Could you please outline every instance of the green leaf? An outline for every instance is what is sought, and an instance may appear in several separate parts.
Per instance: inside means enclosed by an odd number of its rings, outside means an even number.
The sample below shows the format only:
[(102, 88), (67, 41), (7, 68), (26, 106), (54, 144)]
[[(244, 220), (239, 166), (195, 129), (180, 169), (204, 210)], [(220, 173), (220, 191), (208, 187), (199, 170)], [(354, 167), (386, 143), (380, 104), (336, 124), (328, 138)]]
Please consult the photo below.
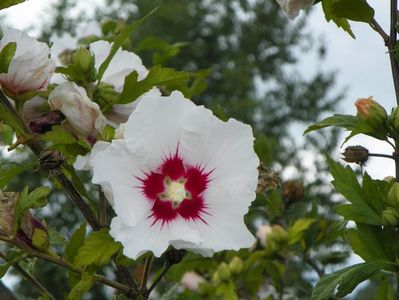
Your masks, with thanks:
[(59, 126), (53, 126), (51, 131), (49, 131), (39, 137), (41, 140), (46, 141), (50, 141), (54, 143), (52, 144), (72, 144), (77, 143), (77, 139), (71, 134)]
[(139, 96), (148, 91), (155, 86), (162, 86), (188, 79), (196, 76), (196, 73), (191, 73), (180, 71), (176, 71), (172, 69), (168, 68), (162, 68), (159, 64), (150, 69), (148, 74), (144, 80), (138, 81), (138, 73), (134, 71), (125, 77), (124, 86), (123, 90), (117, 103), (123, 104), (132, 102), (138, 98)]
[(1, 264), (0, 267), (0, 278), (2, 278), (7, 272), (11, 264), (8, 262)]
[(81, 279), (73, 288), (69, 294), (67, 298), (67, 300), (77, 300), (82, 299), (83, 295), (88, 291), (90, 290), (94, 283), (94, 280), (92, 276), (86, 272), (83, 272), (82, 275)]
[(15, 42), (10, 42), (5, 46), (3, 48), (0, 52), (0, 73), (7, 73), (8, 71), (9, 65), (14, 56), (16, 51), (17, 45)]
[(383, 260), (387, 262), (388, 258), (381, 246), (375, 235), (377, 228), (376, 226), (358, 224), (358, 229), (349, 229), (348, 234), (348, 239), (352, 249), (354, 250), (354, 252), (366, 261), (379, 261)]
[(273, 158), (273, 150), (275, 144), (275, 140), (263, 134), (258, 134), (256, 137), (254, 144), (254, 149), (256, 153), (262, 162), (268, 165), (272, 162)]
[(133, 33), (135, 29), (141, 25), (145, 20), (157, 10), (157, 8), (153, 10), (148, 14), (142, 18), (134, 22), (125, 28), (116, 39), (112, 45), (110, 52), (107, 57), (104, 61), (100, 66), (98, 70), (98, 83), (100, 83), (103, 76), (105, 72), (117, 51), (122, 45), (127, 38)]
[(336, 114), (323, 120), (317, 123), (310, 126), (305, 130), (304, 134), (306, 134), (312, 131), (331, 126), (339, 127), (344, 128), (348, 130), (351, 130), (355, 128), (358, 122), (359, 122), (357, 117), (356, 116), (348, 115)]
[(290, 245), (294, 244), (301, 240), (305, 231), (317, 220), (314, 219), (299, 219), (295, 221), (295, 223), (288, 228), (288, 232), (289, 236), (288, 243)]
[(371, 262), (373, 263), (366, 263), (356, 264), (335, 272), (331, 274), (323, 276), (319, 282), (316, 285), (312, 293), (310, 300), (326, 300), (330, 299), (330, 296), (333, 295), (335, 288), (338, 287), (337, 297), (342, 297), (352, 292), (355, 287), (360, 283), (376, 274), (381, 271), (383, 265), (379, 263)]
[[(331, 21), (332, 20), (337, 26), (341, 28), (345, 31), (353, 38), (355, 38), (355, 36), (351, 29), (350, 25), (347, 18), (340, 17), (335, 15), (332, 7), (336, 0), (322, 0), (322, 6), (327, 22)], [(350, 0), (345, 0), (348, 1), (352, 1)]]
[(3, 9), (4, 9), (11, 6), (24, 2), (26, 0), (4, 0), (0, 1), (0, 10)]
[(0, 169), (0, 189), (4, 188), (11, 180), (20, 174), (28, 170), (32, 169), (35, 165), (35, 163), (26, 163), (21, 165), (17, 164), (13, 165), (7, 169)]
[[(3, 105), (0, 105), (0, 120), (3, 121), (8, 125), (14, 129), (18, 137), (29, 139), (30, 137), (26, 132), (19, 118), (18, 118), (9, 110)], [(3, 93), (0, 90), (0, 97), (5, 97)]]
[(65, 250), (65, 255), (66, 259), (70, 262), (73, 262), (75, 257), (78, 253), (79, 248), (83, 245), (85, 239), (86, 233), (86, 223), (82, 223), (76, 230), (73, 234), (68, 243)]
[(380, 214), (373, 209), (375, 206), (368, 203), (368, 199), (358, 181), (355, 173), (349, 166), (345, 167), (338, 163), (330, 159), (327, 159), (330, 171), (334, 179), (332, 183), (337, 191), (343, 195), (347, 200), (351, 202), (351, 205), (346, 204), (337, 207), (337, 211), (345, 217), (350, 219), (356, 216), (358, 222), (362, 222), (377, 225), (382, 225), (381, 217)]
[(336, 0), (332, 3), (331, 10), (332, 14), (340, 18), (346, 18), (355, 21), (371, 23), (374, 18), (374, 9), (368, 4), (366, 0)]
[(373, 298), (372, 300), (394, 300), (395, 298), (395, 296), (394, 285), (390, 284), (390, 283), (387, 276), (384, 276), (382, 281), (378, 287), (376, 293)]
[(28, 199), (30, 203), (30, 208), (39, 208), (44, 206), (47, 202), (47, 196), (50, 194), (51, 190), (50, 188), (46, 187), (39, 187), (34, 190), (28, 195)]
[(74, 260), (74, 265), (77, 267), (85, 267), (93, 264), (98, 265), (103, 265), (110, 261), (111, 257), (120, 250), (121, 250), (122, 246), (119, 242), (115, 242), (109, 234), (107, 229), (102, 229), (99, 231), (91, 233), (84, 242), (84, 244), (79, 248), (78, 253)]

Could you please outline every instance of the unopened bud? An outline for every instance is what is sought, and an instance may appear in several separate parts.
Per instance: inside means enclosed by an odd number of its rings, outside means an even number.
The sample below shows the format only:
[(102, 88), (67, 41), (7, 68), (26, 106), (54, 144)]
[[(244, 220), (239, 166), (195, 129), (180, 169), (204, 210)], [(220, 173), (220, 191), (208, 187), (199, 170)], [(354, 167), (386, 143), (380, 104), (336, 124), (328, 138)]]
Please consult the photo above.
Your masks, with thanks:
[(259, 173), (258, 184), (257, 188), (256, 193), (262, 193), (268, 190), (272, 189), (276, 189), (280, 187), (280, 179), (278, 174), (272, 171), (267, 167), (261, 163), (258, 168)]
[(382, 216), (382, 222), (384, 226), (397, 226), (399, 223), (399, 215), (398, 211), (394, 208), (393, 207), (389, 207), (383, 211)]
[(94, 57), (90, 51), (84, 47), (79, 47), (74, 54), (72, 58), (72, 63), (80, 67), (80, 69), (84, 72), (89, 72), (93, 69), (94, 65)]
[(384, 122), (387, 118), (387, 114), (384, 108), (377, 102), (372, 99), (372, 96), (371, 96), (367, 98), (361, 98), (356, 100), (355, 105), (357, 109), (357, 114), (359, 119), (363, 120), (370, 119), (374, 119)]
[(388, 193), (387, 203), (393, 207), (399, 207), (399, 183), (397, 182), (395, 182), (392, 186)]
[(269, 238), (274, 241), (278, 243), (284, 243), (288, 240), (289, 236), (288, 232), (281, 226), (279, 225), (273, 225), (272, 228), (272, 233), (271, 233)]
[(243, 269), (244, 268), (244, 264), (241, 258), (237, 256), (236, 256), (230, 261), (229, 265), (228, 265), (231, 272), (231, 273), (235, 274), (239, 274)]
[(392, 125), (395, 131), (399, 130), (399, 107), (396, 107), (393, 111), (390, 117), (390, 121), (391, 127)]
[(228, 266), (225, 262), (222, 262), (219, 266), (216, 272), (218, 273), (220, 280), (225, 281), (229, 280), (231, 276), (231, 274), (230, 270)]
[(43, 169), (50, 170), (60, 167), (64, 161), (64, 157), (62, 153), (60, 151), (54, 150), (49, 150), (41, 153), (38, 160), (39, 165), (39, 169)]
[(355, 146), (348, 146), (342, 154), (342, 159), (347, 162), (350, 163), (364, 164), (368, 159), (369, 157), (369, 151), (365, 147), (359, 145)]
[(392, 176), (387, 176), (383, 178), (384, 181), (389, 183), (393, 181), (396, 181), (396, 178)]
[(288, 180), (284, 185), (282, 194), (284, 199), (287, 203), (291, 202), (295, 202), (300, 200), (303, 198), (304, 194), (304, 189), (303, 185), (300, 181)]

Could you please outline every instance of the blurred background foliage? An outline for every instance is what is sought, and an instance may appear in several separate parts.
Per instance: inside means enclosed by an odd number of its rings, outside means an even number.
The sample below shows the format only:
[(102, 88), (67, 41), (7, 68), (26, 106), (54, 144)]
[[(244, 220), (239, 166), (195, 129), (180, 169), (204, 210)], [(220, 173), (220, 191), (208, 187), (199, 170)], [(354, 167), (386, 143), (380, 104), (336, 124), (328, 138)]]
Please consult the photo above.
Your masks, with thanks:
[[(261, 224), (279, 225), (291, 234), (298, 220), (315, 219), (300, 232), (299, 240), (292, 243), (282, 234), (265, 245), (259, 243), (250, 251), (242, 251), (238, 254), (244, 261), (245, 271), (221, 284), (212, 279), (223, 261), (228, 263), (235, 254), (227, 252), (218, 254), (211, 260), (188, 254), (184, 262), (173, 269), (159, 289), (160, 293), (171, 288), (187, 270), (196, 270), (210, 282), (201, 295), (192, 292), (174, 288), (173, 292), (179, 295), (177, 299), (209, 299), (209, 295), (218, 294), (224, 300), (232, 292), (241, 299), (255, 299), (268, 295), (281, 295), (270, 299), (308, 299), (313, 285), (320, 275), (342, 265), (349, 256), (342, 229), (346, 226), (333, 213), (333, 205), (339, 201), (329, 186), (324, 155), (330, 155), (337, 147), (338, 134), (336, 130), (327, 130), (304, 137), (300, 137), (305, 126), (318, 120), (328, 112), (334, 111), (343, 95), (335, 85), (335, 73), (318, 71), (311, 75), (301, 73), (298, 67), (301, 57), (311, 51), (315, 59), (323, 62), (326, 47), (315, 40), (306, 24), (306, 17), (291, 25), (275, 2), (270, 0), (245, 1), (241, 0), (162, 0), (106, 0), (104, 5), (93, 7), (95, 18), (102, 26), (104, 38), (111, 39), (127, 24), (145, 15), (159, 5), (157, 12), (136, 31), (123, 47), (137, 53), (148, 67), (159, 64), (179, 70), (200, 72), (207, 79), (202, 94), (193, 97), (193, 101), (211, 108), (221, 119), (233, 117), (253, 125), (256, 136), (255, 148), (263, 163), (282, 176), (281, 188), (258, 195), (245, 219), (254, 234)], [(59, 0), (41, 26), (41, 40), (51, 41), (53, 35), (74, 34), (78, 24), (91, 21), (91, 15), (86, 10), (76, 11), (77, 0)], [(40, 215), (67, 240), (75, 228), (83, 221), (79, 212), (61, 192), (52, 193), (47, 209)], [(65, 272), (56, 267), (38, 262), (32, 272), (59, 300), (69, 290)], [(33, 187), (49, 182), (47, 175), (35, 171), (22, 173), (7, 186), (8, 190), (20, 190), (26, 182)], [(37, 294), (22, 280), (14, 289), (18, 299), (31, 299)], [(95, 285), (87, 299), (109, 299), (109, 292)], [(23, 162), (33, 158), (24, 153), (13, 157), (15, 162)], [(88, 182), (90, 174), (81, 174)], [(92, 186), (93, 199), (97, 197)]]

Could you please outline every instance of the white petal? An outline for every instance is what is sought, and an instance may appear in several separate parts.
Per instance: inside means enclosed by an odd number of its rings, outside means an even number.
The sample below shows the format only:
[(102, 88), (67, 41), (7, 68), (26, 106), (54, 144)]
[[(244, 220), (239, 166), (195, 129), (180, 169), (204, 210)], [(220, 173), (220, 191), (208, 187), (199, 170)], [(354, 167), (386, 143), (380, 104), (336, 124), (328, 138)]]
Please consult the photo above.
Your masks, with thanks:
[(135, 259), (149, 250), (157, 257), (161, 256), (169, 246), (174, 244), (178, 245), (180, 241), (193, 245), (200, 243), (201, 241), (197, 233), (182, 219), (178, 219), (171, 223), (162, 225), (160, 221), (153, 224), (153, 220), (149, 219), (144, 220), (133, 227), (126, 226), (120, 217), (116, 217), (111, 221), (110, 232), (114, 239), (121, 242), (124, 246), (123, 253), (129, 257)]
[(175, 91), (168, 97), (157, 96), (150, 94), (142, 98), (126, 124), (125, 137), (128, 146), (132, 153), (133, 153), (151, 169), (155, 169), (162, 163), (162, 159), (176, 152), (180, 140), (181, 130), (181, 123), (189, 112), (197, 107), (189, 100), (184, 98), (182, 93)]
[(80, 170), (91, 170), (92, 168), (92, 162), (94, 158), (99, 152), (104, 150), (109, 147), (110, 143), (105, 141), (97, 141), (93, 146), (91, 152), (83, 156), (82, 155), (78, 155), (74, 164), (73, 165), (75, 169)]
[(126, 225), (132, 226), (151, 215), (152, 202), (144, 196), (140, 187), (142, 184), (137, 177), (144, 177), (143, 171), (148, 171), (128, 150), (124, 144), (124, 140), (114, 140), (112, 144), (106, 149), (96, 154), (92, 161), (93, 171), (93, 183), (103, 185), (107, 185), (111, 187), (113, 192), (113, 198), (118, 200), (114, 204), (114, 209), (117, 215), (121, 217)]

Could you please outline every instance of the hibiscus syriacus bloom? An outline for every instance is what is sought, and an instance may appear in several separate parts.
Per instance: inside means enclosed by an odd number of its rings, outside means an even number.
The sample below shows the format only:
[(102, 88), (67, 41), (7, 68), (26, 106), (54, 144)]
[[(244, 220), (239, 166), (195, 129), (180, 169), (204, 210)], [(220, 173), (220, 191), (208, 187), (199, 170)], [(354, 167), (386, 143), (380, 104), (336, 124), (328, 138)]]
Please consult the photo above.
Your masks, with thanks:
[(124, 139), (115, 140), (104, 150), (95, 155), (91, 164), (93, 168), (93, 183), (110, 186), (113, 193), (113, 206), (117, 216), (112, 220), (110, 234), (124, 245), (124, 254), (129, 257), (136, 258), (147, 251), (151, 251), (159, 257), (170, 245), (177, 249), (186, 249), (205, 255), (211, 255), (216, 251), (249, 247), (254, 243), (254, 238), (245, 226), (243, 219), (251, 202), (255, 199), (255, 191), (257, 186), (259, 161), (253, 149), (253, 136), (251, 127), (233, 119), (223, 122), (202, 106), (197, 106), (187, 99), (179, 92), (173, 92), (170, 96), (164, 97), (150, 93), (144, 95), (126, 123), (124, 135)]
[[(147, 76), (148, 71), (144, 66), (141, 60), (141, 58), (134, 53), (125, 50), (119, 49), (114, 56), (104, 74), (102, 81), (113, 86), (117, 92), (122, 92), (125, 78), (125, 77), (135, 70), (138, 74), (138, 81), (142, 80)], [(109, 122), (113, 126), (117, 128), (118, 124), (126, 122), (137, 103), (137, 101), (127, 104), (114, 104), (109, 112), (107, 112), (106, 116)], [(95, 67), (98, 69), (103, 62), (104, 62), (111, 50), (112, 44), (105, 41), (97, 41), (89, 45), (90, 49), (95, 57)]]
[(48, 99), (50, 106), (54, 109), (60, 110), (65, 116), (76, 133), (81, 136), (86, 137), (95, 137), (101, 129), (105, 127), (107, 122), (100, 109), (97, 103), (93, 102), (87, 95), (86, 90), (72, 82), (65, 82), (56, 87), (50, 94)]
[(276, 0), (277, 2), (284, 11), (290, 20), (294, 19), (298, 16), (301, 9), (305, 9), (313, 4), (314, 0)]
[(23, 96), (30, 92), (42, 91), (46, 90), (50, 79), (55, 69), (55, 62), (49, 58), (50, 54), (50, 50), (46, 43), (39, 42), (20, 31), (9, 27), (4, 27), (3, 32), (4, 36), (0, 41), (0, 52), (9, 42), (16, 42), (17, 45), (16, 52), (9, 65), (8, 73), (4, 74), (0, 74), (0, 84), (2, 88), (6, 93), (14, 98), (19, 96)]

